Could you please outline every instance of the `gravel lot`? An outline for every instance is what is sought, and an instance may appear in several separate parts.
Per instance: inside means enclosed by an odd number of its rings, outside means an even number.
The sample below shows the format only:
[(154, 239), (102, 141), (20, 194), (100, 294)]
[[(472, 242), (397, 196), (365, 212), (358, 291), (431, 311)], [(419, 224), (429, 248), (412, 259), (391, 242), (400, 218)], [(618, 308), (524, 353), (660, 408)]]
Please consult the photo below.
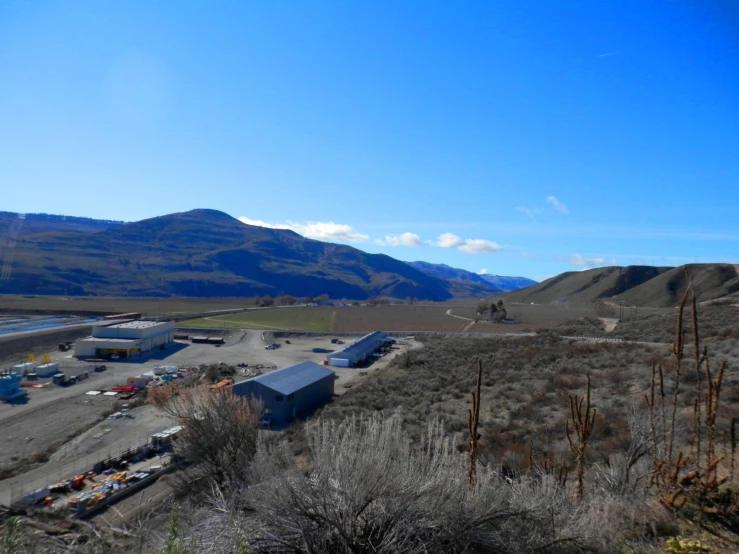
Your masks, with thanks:
[[(164, 351), (156, 351), (151, 356), (131, 361), (106, 362), (107, 370), (101, 373), (92, 372), (92, 364), (75, 360), (69, 353), (56, 352), (51, 354), (52, 360), (61, 362), (61, 371), (69, 375), (89, 370), (90, 378), (69, 387), (60, 387), (50, 384), (44, 389), (28, 388), (28, 401), (23, 404), (0, 404), (0, 425), (5, 446), (0, 451), (0, 468), (31, 456), (51, 455), (49, 462), (22, 475), (0, 481), (0, 504), (9, 504), (11, 492), (17, 497), (19, 488), (30, 491), (58, 478), (67, 477), (64, 473), (79, 471), (88, 464), (137, 442), (174, 423), (147, 406), (131, 410), (134, 419), (100, 420), (112, 408), (117, 397), (87, 396), (86, 391), (105, 390), (125, 383), (127, 377), (150, 371), (158, 363), (186, 367), (222, 362), (229, 365), (243, 363), (280, 368), (304, 361), (322, 363), (326, 355), (312, 352), (313, 347), (333, 350), (341, 347), (330, 343), (331, 336), (317, 337), (299, 337), (274, 340), (282, 346), (276, 350), (265, 350), (264, 346), (273, 340), (271, 334), (253, 330), (244, 331), (234, 330), (227, 336), (225, 345), (221, 346), (177, 342)], [(347, 389), (346, 384), (362, 379), (357, 369), (332, 368), (337, 372), (336, 393), (343, 394)], [(393, 356), (388, 355), (361, 372), (370, 373), (385, 366)], [(341, 336), (348, 343), (356, 337)]]

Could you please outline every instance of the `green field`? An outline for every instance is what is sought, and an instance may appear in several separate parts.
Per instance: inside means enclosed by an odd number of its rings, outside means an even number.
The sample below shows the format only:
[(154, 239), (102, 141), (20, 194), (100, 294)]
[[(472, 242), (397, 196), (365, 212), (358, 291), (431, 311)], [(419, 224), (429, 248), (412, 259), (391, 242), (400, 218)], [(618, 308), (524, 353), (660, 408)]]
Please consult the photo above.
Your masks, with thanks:
[(336, 312), (330, 308), (316, 308), (296, 307), (294, 308), (276, 308), (260, 310), (251, 310), (243, 313), (190, 320), (180, 323), (179, 326), (188, 327), (211, 328), (217, 329), (222, 328), (246, 328), (327, 332), (333, 331)]

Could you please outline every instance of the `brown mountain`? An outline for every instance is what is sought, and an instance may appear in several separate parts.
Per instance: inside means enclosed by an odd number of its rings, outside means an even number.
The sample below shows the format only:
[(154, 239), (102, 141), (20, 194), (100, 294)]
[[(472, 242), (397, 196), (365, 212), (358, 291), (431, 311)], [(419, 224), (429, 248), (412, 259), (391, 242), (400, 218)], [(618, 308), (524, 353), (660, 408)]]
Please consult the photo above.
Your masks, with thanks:
[(0, 292), (7, 294), (48, 294), (126, 296), (239, 296), (292, 294), (316, 296), (325, 293), (334, 298), (364, 299), (375, 296), (408, 297), (431, 300), (444, 300), (457, 296), (482, 297), (490, 294), (489, 288), (472, 283), (452, 282), (432, 277), (386, 255), (366, 253), (352, 247), (307, 239), (291, 231), (249, 226), (224, 213), (212, 210), (195, 210), (124, 224), (116, 224), (102, 230), (80, 229), (16, 234), (15, 238), (0, 245), (5, 269), (0, 280)]
[(728, 264), (691, 264), (678, 267), (660, 267), (644, 266), (608, 267), (576, 272), (567, 272), (546, 280), (537, 285), (516, 291), (506, 296), (510, 301), (526, 303), (543, 303), (562, 302), (585, 303), (601, 300), (622, 301), (629, 305), (652, 307), (672, 307), (678, 305), (690, 278), (699, 301), (709, 301), (739, 292), (739, 279), (736, 266)]
[(736, 265), (728, 264), (688, 264), (667, 271), (654, 278), (619, 295), (616, 300), (625, 302), (632, 305), (659, 307), (670, 307), (678, 305), (690, 280), (699, 302), (709, 301), (735, 294), (739, 291), (739, 276)]

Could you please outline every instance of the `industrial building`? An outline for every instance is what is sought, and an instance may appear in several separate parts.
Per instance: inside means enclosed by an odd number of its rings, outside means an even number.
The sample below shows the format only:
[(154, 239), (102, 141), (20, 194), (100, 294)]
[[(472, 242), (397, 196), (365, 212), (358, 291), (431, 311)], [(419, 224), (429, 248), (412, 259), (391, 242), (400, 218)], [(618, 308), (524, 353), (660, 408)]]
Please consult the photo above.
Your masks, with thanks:
[(356, 367), (366, 361), (369, 355), (377, 351), (384, 345), (393, 341), (381, 332), (377, 331), (364, 336), (339, 350), (331, 353), (327, 356), (327, 364), (336, 367)]
[(80, 357), (113, 358), (117, 357), (121, 359), (133, 357), (156, 348), (172, 343), (174, 339), (174, 322), (169, 321), (164, 322), (137, 320), (113, 324), (105, 324), (94, 327), (92, 336), (87, 338), (78, 340), (75, 344), (75, 356)]
[(263, 402), (266, 415), (271, 418), (271, 422), (277, 424), (283, 424), (310, 414), (317, 408), (330, 400), (334, 393), (335, 372), (312, 362), (304, 362), (299, 364), (269, 373), (234, 384), (232, 389), (234, 393), (243, 396), (252, 396)]

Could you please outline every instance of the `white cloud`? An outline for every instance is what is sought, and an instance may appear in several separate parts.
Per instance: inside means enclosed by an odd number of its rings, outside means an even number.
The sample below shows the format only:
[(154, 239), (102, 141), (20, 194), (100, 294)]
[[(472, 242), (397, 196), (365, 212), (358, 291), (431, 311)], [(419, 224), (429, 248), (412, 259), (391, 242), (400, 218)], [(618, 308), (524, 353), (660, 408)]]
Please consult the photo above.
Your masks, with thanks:
[(503, 248), (501, 245), (491, 241), (480, 239), (467, 239), (463, 245), (459, 247), (461, 251), (472, 254), (481, 254), (483, 253), (488, 254), (497, 252)]
[(238, 219), (243, 223), (263, 227), (277, 229), (288, 229), (293, 231), (308, 238), (325, 241), (338, 242), (360, 242), (368, 239), (368, 236), (357, 232), (349, 225), (330, 222), (309, 222), (305, 224), (293, 222), (289, 222), (285, 224), (273, 224), (259, 220), (252, 220), (243, 216)]
[(279, 229), (292, 229), (289, 225), (272, 224), (259, 220), (253, 220), (243, 216), (237, 218), (243, 223), (249, 225), (257, 226), (261, 227)]
[(444, 233), (438, 237), (436, 245), (442, 248), (453, 248), (458, 247), (464, 244), (465, 242), (462, 238), (452, 233)]
[(444, 233), (438, 237), (437, 242), (431, 244), (443, 248), (458, 248), (460, 251), (471, 254), (490, 254), (502, 249), (502, 246), (494, 242), (482, 239), (464, 239), (452, 233)]
[(596, 258), (584, 257), (578, 254), (573, 254), (568, 261), (569, 264), (575, 267), (582, 267), (601, 266), (605, 264), (605, 258)]
[(359, 242), (369, 239), (368, 236), (357, 232), (349, 225), (330, 222), (312, 222), (305, 224), (299, 224), (293, 223), (291, 224), (294, 231), (306, 237), (319, 240), (326, 241)]
[(478, 272), (479, 275), (488, 275), (489, 273), (487, 269), (483, 269)]
[(561, 213), (565, 215), (569, 215), (569, 211), (566, 206), (559, 201), (555, 196), (549, 196), (546, 198), (546, 202), (552, 205), (554, 209)]
[(420, 238), (417, 234), (407, 232), (400, 235), (392, 236), (385, 236), (385, 240), (379, 240), (375, 241), (377, 244), (393, 246), (408, 246), (415, 247), (422, 246), (422, 242)]

